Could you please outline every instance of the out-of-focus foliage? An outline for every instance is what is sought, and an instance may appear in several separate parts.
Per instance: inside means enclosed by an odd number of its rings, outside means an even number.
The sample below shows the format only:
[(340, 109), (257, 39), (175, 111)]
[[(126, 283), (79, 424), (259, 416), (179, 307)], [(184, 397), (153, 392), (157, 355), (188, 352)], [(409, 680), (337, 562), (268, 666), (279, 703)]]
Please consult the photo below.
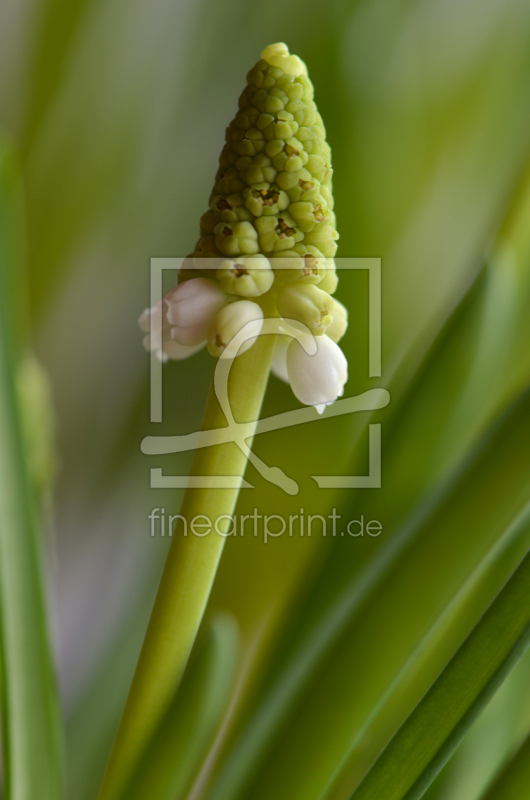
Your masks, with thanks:
[(530, 567), (530, 556), (528, 553), (468, 638), (401, 727), (353, 794), (356, 800), (379, 797), (417, 799), (421, 797), (461, 742), (471, 723), (479, 714), (530, 643), (530, 609), (526, 601), (528, 590), (528, 571)]
[(28, 317), (25, 302), (24, 260), (21, 248), (21, 187), (19, 171), (11, 147), (0, 141), (0, 695), (2, 706), (2, 747), (4, 758), (4, 780), (6, 797), (16, 800), (26, 800), (38, 796), (45, 800), (60, 800), (64, 796), (63, 747), (61, 719), (49, 640), (47, 614), (41, 574), (42, 548), (38, 496), (46, 477), (45, 460), (36, 439), (48, 440), (45, 415), (40, 414), (42, 429), (36, 438), (25, 423), (28, 415), (28, 380), (20, 368), (34, 358), (28, 355)]
[[(367, 378), (367, 284), (362, 271), (342, 276), (337, 296), (350, 308), (350, 327), (343, 343), (351, 367), (347, 395), (383, 385), (391, 392), (390, 406), (373, 417), (383, 431), (383, 489), (316, 492), (310, 474), (362, 473), (366, 466), (368, 414), (325, 420), (256, 438), (256, 453), (300, 482), (300, 495), (288, 498), (249, 468), (249, 479), (257, 488), (242, 495), (237, 513), (327, 514), (335, 507), (344, 519), (378, 519), (384, 527), (380, 538), (283, 537), (264, 543), (260, 537), (229, 538), (198, 645), (207, 648), (209, 627), (221, 612), (236, 620), (240, 641), (232, 684), (227, 680), (224, 717), (212, 729), (197, 719), (207, 749), (172, 798), (347, 800), (377, 756), (480, 618), (529, 546), (515, 524), (530, 498), (527, 438), (510, 426), (530, 378), (530, 193), (527, 162), (530, 151), (530, 8), (524, 0), (332, 0), (326, 5), (271, 0), (267, 3), (115, 0), (5, 0), (0, 9), (0, 124), (14, 139), (21, 153), (27, 212), (27, 243), (34, 346), (49, 375), (56, 418), (58, 465), (50, 570), (55, 612), (53, 622), (67, 725), (69, 796), (81, 800), (94, 798), (136, 659), (169, 538), (151, 535), (147, 514), (157, 506), (177, 514), (180, 493), (149, 489), (149, 467), (161, 466), (166, 474), (185, 474), (191, 456), (142, 457), (138, 445), (145, 434), (192, 432), (199, 426), (213, 363), (206, 354), (164, 368), (164, 423), (149, 425), (148, 360), (135, 321), (149, 301), (149, 258), (186, 255), (197, 238), (199, 215), (205, 210), (227, 124), (249, 69), (265, 45), (282, 40), (307, 62), (333, 153), (339, 256), (381, 256), (383, 265), (383, 377)], [(530, 731), (530, 660), (524, 658), (426, 795), (431, 800), (477, 800)], [(263, 415), (296, 407), (289, 389), (272, 378)], [(205, 667), (204, 686), (215, 696)]]

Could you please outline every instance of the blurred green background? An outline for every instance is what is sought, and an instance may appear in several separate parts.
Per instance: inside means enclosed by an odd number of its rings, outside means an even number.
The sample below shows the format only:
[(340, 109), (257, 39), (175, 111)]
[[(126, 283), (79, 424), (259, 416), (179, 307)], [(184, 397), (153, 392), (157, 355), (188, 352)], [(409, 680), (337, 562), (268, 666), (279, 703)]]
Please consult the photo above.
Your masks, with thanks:
[[(147, 514), (157, 506), (178, 513), (180, 493), (149, 489), (149, 467), (185, 475), (191, 455), (150, 459), (139, 452), (140, 440), (147, 434), (192, 432), (200, 423), (214, 361), (206, 353), (164, 367), (164, 423), (149, 425), (148, 361), (136, 321), (149, 302), (149, 258), (183, 256), (192, 250), (213, 183), (224, 134), (251, 66), (268, 43), (282, 40), (307, 63), (332, 150), (340, 256), (377, 256), (383, 262), (383, 377), (368, 379), (366, 277), (361, 272), (342, 278), (337, 295), (350, 309), (351, 323), (343, 344), (350, 366), (347, 396), (378, 385), (390, 388), (391, 404), (373, 419), (383, 424), (383, 489), (317, 493), (310, 475), (365, 470), (368, 414), (318, 422), (256, 439), (256, 453), (300, 482), (300, 495), (290, 498), (248, 469), (255, 491), (242, 496), (238, 511), (281, 514), (338, 512), (382, 521), (384, 534), (377, 540), (278, 539), (266, 545), (257, 537), (228, 539), (207, 619), (229, 614), (240, 642), (225, 725), (189, 797), (202, 797), (211, 775), (221, 775), (210, 797), (222, 798), (223, 769), (245, 762), (247, 771), (231, 798), (346, 798), (389, 737), (438, 673), (523, 555), (529, 533), (502, 544), (530, 489), (525, 439), (515, 440), (499, 468), (494, 450), (486, 466), (480, 462), (480, 438), (529, 384), (530, 214), (527, 161), (530, 150), (530, 5), (523, 0), (330, 0), (326, 3), (163, 0), (4, 0), (0, 6), (0, 127), (20, 153), (25, 201), (25, 240), (33, 346), (48, 376), (54, 413), (55, 462), (48, 531), (50, 609), (67, 729), (68, 783), (71, 798), (94, 798), (137, 656), (169, 539), (150, 538)], [(434, 788), (431, 797), (475, 800), (510, 749), (530, 730), (529, 663), (522, 662)], [(265, 416), (298, 406), (289, 389), (272, 377), (265, 403)], [(259, 747), (261, 756), (239, 756), (240, 736)], [(320, 624), (319, 659), (306, 642)], [(457, 499), (441, 489), (463, 476)], [(277, 685), (295, 662), (291, 671), (297, 690)], [(385, 585), (374, 600), (369, 596), (379, 579)], [(421, 521), (437, 512), (439, 527)]]

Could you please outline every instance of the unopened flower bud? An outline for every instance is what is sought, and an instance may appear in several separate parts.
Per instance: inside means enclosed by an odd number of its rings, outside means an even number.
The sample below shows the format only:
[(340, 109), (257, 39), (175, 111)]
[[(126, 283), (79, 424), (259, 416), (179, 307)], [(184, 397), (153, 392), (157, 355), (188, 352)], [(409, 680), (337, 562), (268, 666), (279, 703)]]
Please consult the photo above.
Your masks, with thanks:
[(207, 235), (200, 238), (196, 246), (196, 249), (194, 253), (194, 258), (203, 259), (215, 257), (219, 257), (220, 254), (216, 247), (216, 241), (214, 235)]
[(348, 326), (348, 312), (345, 306), (334, 298), (332, 298), (334, 303), (333, 308), (333, 318), (331, 323), (326, 330), (326, 335), (337, 343), (343, 336)]
[[(258, 329), (253, 332), (259, 334), (263, 321), (263, 312), (259, 305), (249, 300), (242, 300), (230, 304), (221, 309), (215, 317), (208, 333), (208, 349), (211, 355), (219, 356), (232, 341), (237, 334), (250, 322), (258, 322)], [(257, 334), (245, 340), (238, 349), (238, 355), (249, 349), (256, 340)]]
[(337, 288), (338, 282), (334, 261), (331, 257), (325, 260), (324, 273), (322, 279), (319, 285), (321, 289), (329, 294), (333, 294)]
[(224, 254), (228, 256), (235, 256), (243, 254), (253, 254), (259, 251), (257, 231), (250, 221), (239, 221), (241, 222), (229, 223), (220, 222), (215, 228), (215, 242), (218, 249)]
[(256, 219), (255, 225), (258, 232), (261, 249), (267, 253), (291, 249), (297, 241), (301, 241), (303, 234), (296, 226), (295, 222), (291, 216), (286, 212), (282, 212), (279, 216), (263, 216)]
[(280, 67), (284, 73), (295, 76), (307, 76), (307, 70), (305, 65), (300, 58), (294, 55), (290, 55), (287, 46), (283, 43), (277, 43), (268, 46), (261, 54), (261, 58), (269, 64), (273, 66)]
[(320, 284), (327, 273), (326, 266), (326, 260), (314, 246), (306, 247), (303, 243), (295, 246), (296, 250), (282, 252), (274, 256), (272, 265), (276, 276), (280, 284), (298, 281), (305, 283), (309, 283)]
[(318, 224), (311, 232), (306, 234), (304, 241), (305, 245), (315, 245), (327, 258), (333, 258), (337, 249), (336, 239), (337, 237), (333, 227), (328, 220)]
[(168, 322), (172, 327), (171, 338), (182, 345), (193, 346), (205, 341), (207, 337), (207, 331), (215, 315), (227, 302), (226, 294), (216, 282), (207, 278), (198, 277), (181, 283), (164, 298), (167, 309), (166, 314)]
[(316, 337), (317, 352), (310, 356), (299, 343), (294, 339), (288, 347), (286, 360), (289, 379), (293, 393), (303, 404), (315, 406), (320, 414), (326, 406), (332, 403), (343, 394), (344, 386), (347, 380), (347, 361), (339, 346), (331, 340), (327, 335)]
[(246, 208), (256, 217), (277, 215), (281, 211), (285, 209), (289, 206), (289, 198), (287, 194), (274, 184), (264, 183), (257, 183), (244, 190), (243, 195), (245, 199)]
[(329, 217), (329, 212), (323, 203), (315, 203), (307, 200), (303, 201), (292, 202), (289, 208), (289, 212), (296, 221), (299, 228), (305, 232), (310, 232), (314, 230), (317, 224), (321, 223)]
[(196, 345), (191, 346), (183, 345), (171, 339), (163, 342), (161, 354), (157, 354), (160, 359), (164, 362), (168, 360), (185, 360), (199, 351), (205, 346), (206, 342), (204, 341)]
[(279, 291), (277, 299), (277, 308), (283, 318), (296, 320), (302, 323), (316, 336), (322, 335), (332, 320), (333, 304), (333, 298), (314, 284), (296, 282), (284, 285)]
[[(239, 221), (252, 220), (252, 215), (245, 206), (244, 196), (240, 193), (235, 193), (226, 197), (222, 195), (214, 196), (211, 203), (211, 211), (206, 213), (212, 214), (213, 221), (213, 226), (210, 232), (214, 231), (218, 221), (235, 222)], [(211, 220), (204, 214), (200, 221), (202, 226), (203, 217), (207, 217), (207, 221)]]
[(301, 276), (304, 263), (303, 257), (293, 250), (286, 250), (273, 255), (271, 262), (275, 275), (279, 284), (283, 284), (299, 280)]
[(262, 295), (270, 289), (274, 281), (274, 273), (267, 258), (260, 255), (243, 257), (233, 260), (226, 260), (222, 262), (216, 274), (224, 290), (229, 294), (234, 294), (246, 297), (256, 297)]

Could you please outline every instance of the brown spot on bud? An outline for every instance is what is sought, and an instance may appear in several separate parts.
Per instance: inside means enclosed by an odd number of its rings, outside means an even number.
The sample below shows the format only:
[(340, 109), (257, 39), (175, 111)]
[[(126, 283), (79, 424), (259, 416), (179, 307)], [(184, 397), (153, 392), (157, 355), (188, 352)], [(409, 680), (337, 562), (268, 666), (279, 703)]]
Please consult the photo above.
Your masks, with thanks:
[(277, 231), (278, 238), (286, 238), (291, 236), (295, 234), (295, 229), (288, 226), (282, 218), (279, 218), (277, 226), (275, 228), (276, 233)]
[(309, 191), (313, 189), (314, 189), (314, 185), (315, 184), (310, 181), (305, 181), (301, 179), (300, 178), (299, 183), (303, 191)]
[(304, 262), (303, 273), (306, 277), (308, 275), (317, 274), (318, 262), (315, 256), (311, 255), (304, 255)]
[(253, 197), (260, 199), (263, 206), (273, 206), (278, 202), (279, 198), (279, 192), (276, 190), (267, 190), (264, 189), (260, 190), (253, 190), (252, 193)]
[(247, 275), (248, 273), (247, 269), (241, 264), (235, 264), (234, 267), (233, 271), (236, 277), (238, 278), (244, 275)]
[(317, 222), (321, 222), (325, 219), (325, 215), (323, 210), (321, 204), (317, 204), (314, 209), (313, 211), (313, 215), (315, 218)]
[(233, 206), (230, 203), (226, 198), (220, 198), (217, 203), (216, 206), (219, 211), (228, 210), (230, 211), (233, 210)]
[(227, 237), (232, 235), (232, 230), (227, 226), (225, 226), (222, 231), (222, 234)]
[(294, 156), (299, 155), (299, 151), (291, 145), (287, 144), (285, 144), (283, 149), (288, 156)]

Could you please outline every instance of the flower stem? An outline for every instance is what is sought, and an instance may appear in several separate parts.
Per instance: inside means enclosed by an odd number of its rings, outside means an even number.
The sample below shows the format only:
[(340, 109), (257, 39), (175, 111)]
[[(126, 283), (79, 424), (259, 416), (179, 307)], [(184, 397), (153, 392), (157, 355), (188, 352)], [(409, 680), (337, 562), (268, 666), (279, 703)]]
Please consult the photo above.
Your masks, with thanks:
[[(135, 765), (165, 712), (179, 684), (203, 616), (226, 538), (212, 531), (203, 537), (189, 534), (190, 521), (202, 514), (213, 524), (220, 516), (233, 514), (240, 487), (231, 489), (187, 488), (180, 513), (186, 521), (178, 520), (137, 667), (116, 737), (99, 796), (99, 800), (117, 800), (124, 789)], [(231, 369), (228, 389), (231, 409), (236, 423), (257, 422), (269, 375), (275, 336), (261, 336), (249, 350), (236, 358)], [(229, 442), (218, 446), (200, 448), (196, 451), (191, 475), (244, 475), (247, 459), (235, 443)], [(216, 397), (212, 381), (202, 428), (207, 430), (226, 426), (226, 420)]]

